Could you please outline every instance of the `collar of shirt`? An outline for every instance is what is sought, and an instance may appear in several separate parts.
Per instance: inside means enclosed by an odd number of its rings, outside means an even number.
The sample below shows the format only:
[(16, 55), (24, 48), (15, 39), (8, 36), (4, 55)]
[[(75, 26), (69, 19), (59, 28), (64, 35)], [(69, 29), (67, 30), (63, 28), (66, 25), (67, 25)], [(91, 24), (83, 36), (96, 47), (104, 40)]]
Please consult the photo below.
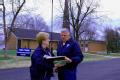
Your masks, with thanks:
[(66, 43), (63, 43), (63, 47), (65, 44)]
[(43, 46), (39, 46), (39, 50), (40, 48), (44, 54), (47, 55), (52, 56), (52, 54), (51, 54), (49, 49), (47, 48), (45, 49), (41, 47)]
[(71, 37), (68, 41), (64, 42), (62, 42), (63, 47), (64, 46), (69, 43), (71, 43), (69, 42), (73, 39)]

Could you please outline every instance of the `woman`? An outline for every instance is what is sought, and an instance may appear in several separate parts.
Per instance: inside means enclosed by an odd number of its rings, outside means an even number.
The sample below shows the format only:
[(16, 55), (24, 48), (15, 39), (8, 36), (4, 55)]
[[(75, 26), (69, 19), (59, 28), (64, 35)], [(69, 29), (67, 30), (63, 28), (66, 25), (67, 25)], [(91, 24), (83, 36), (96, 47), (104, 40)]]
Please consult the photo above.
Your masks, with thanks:
[(54, 66), (52, 61), (47, 61), (49, 60), (45, 59), (46, 54), (48, 56), (52, 56), (54, 55), (50, 54), (50, 52), (48, 48), (49, 46), (49, 34), (44, 32), (39, 32), (36, 37), (37, 43), (38, 41), (38, 46), (33, 53), (31, 57), (31, 67), (30, 68), (31, 80), (50, 80), (50, 79), (53, 74), (53, 68)]

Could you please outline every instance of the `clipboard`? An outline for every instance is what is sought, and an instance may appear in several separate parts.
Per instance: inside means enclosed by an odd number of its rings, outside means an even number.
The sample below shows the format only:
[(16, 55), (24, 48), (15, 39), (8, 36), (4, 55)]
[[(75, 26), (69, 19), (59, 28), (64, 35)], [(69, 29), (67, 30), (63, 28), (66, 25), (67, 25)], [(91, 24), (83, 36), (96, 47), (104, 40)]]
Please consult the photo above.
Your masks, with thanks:
[(48, 60), (58, 61), (65, 60), (65, 56), (56, 56), (54, 57), (46, 57), (47, 61)]

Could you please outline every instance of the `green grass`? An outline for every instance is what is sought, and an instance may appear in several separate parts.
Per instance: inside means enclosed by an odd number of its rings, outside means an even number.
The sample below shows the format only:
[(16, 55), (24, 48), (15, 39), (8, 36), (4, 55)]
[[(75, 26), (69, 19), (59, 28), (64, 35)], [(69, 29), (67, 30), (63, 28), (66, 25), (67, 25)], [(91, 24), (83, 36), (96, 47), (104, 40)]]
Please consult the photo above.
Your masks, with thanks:
[[(2, 50), (0, 50), (0, 62), (4, 60), (11, 60), (13, 58), (4, 58), (4, 51)], [(16, 54), (16, 50), (8, 50), (7, 53), (9, 56), (15, 56)]]
[(5, 58), (2, 56), (0, 56), (0, 62), (3, 60), (10, 60), (10, 58)]
[(98, 55), (94, 54), (94, 55), (87, 53), (89, 54), (84, 54), (84, 61), (96, 61), (103, 60), (107, 60), (109, 58), (106, 58), (103, 56)]
[(28, 57), (16, 56), (16, 50), (8, 50), (7, 53), (9, 57), (10, 58), (5, 58), (4, 55), (4, 51), (2, 50), (0, 50), (0, 69), (11, 68), (17, 67), (15, 68), (20, 67), (29, 67), (30, 65), (30, 57)]
[[(103, 57), (98, 55), (87, 54), (83, 55), (85, 56), (84, 61), (89, 61), (102, 60), (107, 59), (104, 57), (105, 56), (107, 56), (107, 54), (102, 54), (104, 55)], [(16, 50), (8, 50), (7, 53), (8, 55), (12, 56), (16, 56)], [(10, 59), (6, 59), (2, 56), (1, 55), (5, 54), (4, 53), (4, 51), (2, 50), (0, 50), (0, 56), (0, 60), (8, 60)], [(27, 58), (23, 58), (26, 60), (30, 60), (30, 57), (25, 57)], [(117, 55), (115, 54), (110, 54), (110, 56), (114, 56), (112, 55), (117, 56), (118, 56), (118, 53)], [(119, 55), (120, 56), (120, 53)]]
[[(120, 58), (120, 53), (116, 53), (104, 54), (92, 54), (86, 53), (88, 54), (84, 54), (84, 58), (85, 56), (84, 61), (97, 61), (102, 60), (111, 59), (113, 57)], [(110, 57), (105, 57), (108, 56)]]
[(7, 55), (11, 57), (9, 58), (4, 58), (4, 51), (2, 50), (0, 50), (0, 61), (5, 60), (18, 60), (16, 61), (21, 60), (30, 60), (30, 57), (26, 57), (18, 56), (20, 57), (16, 56), (16, 50), (9, 50), (7, 51)]
[[(14, 55), (15, 57), (16, 53), (16, 50), (7, 50), (7, 54), (10, 55)], [(3, 55), (4, 53), (4, 51), (2, 50), (0, 50), (0, 55)]]
[[(8, 50), (7, 54), (8, 53), (9, 56), (10, 54), (10, 58), (4, 58), (3, 53), (4, 53), (3, 50), (0, 50), (0, 68), (3, 67), (7, 67), (8, 69), (8, 65), (10, 69), (11, 68), (23, 65), (27, 67), (28, 67), (29, 64), (30, 66), (30, 57), (28, 57), (16, 56), (16, 50)], [(96, 61), (110, 59), (110, 58), (103, 57), (106, 56), (106, 54), (102, 56), (103, 55), (93, 54), (95, 55), (91, 54), (84, 54), (85, 58), (84, 56), (84, 62), (89, 61)], [(116, 56), (116, 54), (109, 54), (112, 55)]]
[(107, 56), (116, 57), (120, 57), (120, 53), (111, 53), (109, 54), (101, 54), (99, 55)]

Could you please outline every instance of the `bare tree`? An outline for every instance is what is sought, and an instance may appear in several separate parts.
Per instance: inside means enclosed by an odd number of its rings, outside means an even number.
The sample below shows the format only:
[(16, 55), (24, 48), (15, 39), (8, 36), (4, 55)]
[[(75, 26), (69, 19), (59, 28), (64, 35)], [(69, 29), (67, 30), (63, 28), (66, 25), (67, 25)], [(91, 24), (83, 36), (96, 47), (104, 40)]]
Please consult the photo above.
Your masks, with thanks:
[(26, 1), (27, 0), (10, 0), (12, 7), (13, 19), (11, 23), (11, 28), (14, 27), (14, 24), (17, 17), (19, 13), (24, 5)]
[(6, 20), (5, 16), (6, 17), (5, 13), (6, 13), (5, 3), (4, 0), (2, 0), (1, 3), (1, 4), (3, 8), (3, 17), (2, 15), (3, 19), (3, 25), (4, 31), (4, 35), (5, 41), (4, 39), (5, 45), (5, 51), (4, 49), (5, 53), (4, 51), (4, 56), (7, 57), (7, 52), (6, 54), (7, 48), (6, 49), (7, 45), (7, 31)]
[(106, 41), (107, 45), (107, 53), (111, 52), (115, 52), (119, 51), (120, 47), (119, 45), (120, 43), (119, 44), (120, 36), (120, 35), (118, 31), (116, 30), (114, 30), (110, 28), (106, 28), (104, 34), (105, 32), (105, 36), (104, 37)]
[(120, 32), (120, 27), (118, 27), (118, 31)]
[(94, 29), (96, 28), (88, 28), (88, 30), (87, 28), (85, 32), (81, 34), (80, 39), (83, 40), (98, 40), (96, 39), (97, 37), (96, 38), (97, 33)]
[(85, 22), (84, 23), (80, 29), (80, 40), (95, 40), (99, 39), (95, 36), (99, 36), (97, 32), (98, 29), (95, 27), (99, 25), (97, 24), (96, 20), (90, 18)]
[[(6, 10), (7, 8), (6, 8), (5, 0), (2, 0), (0, 5), (2, 5), (3, 6), (3, 16), (2, 17), (3, 17), (3, 28), (4, 28), (4, 36), (5, 36), (5, 39), (4, 42), (5, 42), (4, 56), (5, 55), (5, 57), (9, 57), (7, 56), (7, 42), (8, 41), (11, 34), (12, 29), (14, 26), (15, 21), (23, 6), (25, 4), (26, 0), (10, 0), (12, 2), (12, 12), (13, 12), (13, 18), (11, 19), (10, 30), (9, 30), (9, 33), (7, 29), (7, 25), (6, 25), (6, 13), (7, 13), (7, 10)], [(14, 1), (18, 2), (19, 3), (18, 6), (16, 8), (14, 8), (14, 4), (16, 4)], [(14, 9), (15, 9), (15, 10)], [(14, 10), (14, 11), (13, 11)]]
[(70, 26), (69, 13), (69, 5), (68, 7), (69, 0), (65, 0), (64, 6), (63, 17), (63, 28), (68, 28), (70, 31)]
[(1, 33), (0, 34), (0, 45), (3, 45), (4, 43), (3, 35), (5, 34)]
[(30, 29), (44, 31), (49, 31), (49, 28), (43, 18), (39, 15), (25, 14), (21, 15), (19, 15), (16, 20), (15, 23), (15, 27), (19, 28)]
[(87, 0), (75, 0), (75, 4), (72, 4), (72, 1), (70, 0), (69, 9), (70, 13), (70, 17), (71, 23), (70, 22), (71, 26), (72, 24), (74, 37), (78, 42), (79, 40), (79, 36), (85, 31), (80, 32), (80, 29), (85, 26), (83, 26), (84, 24), (87, 20), (86, 19), (90, 16), (92, 16), (95, 12), (97, 7), (97, 3), (93, 0), (85, 1)]
[(44, 20), (40, 15), (36, 15), (35, 17), (34, 15), (34, 19), (35, 23), (34, 22), (35, 26), (35, 30), (48, 31), (50, 30), (48, 26)]
[[(62, 22), (63, 18), (61, 16), (57, 16), (54, 20), (54, 29), (56, 32), (60, 32), (60, 30), (61, 30), (63, 26), (61, 25), (63, 25)], [(59, 27), (58, 28), (58, 26), (59, 26)]]
[[(96, 10), (99, 5), (98, 6), (98, 1), (100, 0), (64, 0), (64, 10), (63, 7), (62, 2), (63, 1), (59, 0), (60, 6), (62, 10), (63, 14), (63, 24), (65, 24), (69, 25), (70, 24), (72, 28), (71, 31), (72, 29), (74, 39), (78, 41), (79, 41), (79, 40), (81, 36), (85, 31), (84, 29), (82, 32), (81, 28), (82, 30), (84, 26), (88, 20), (89, 17), (96, 17), (95, 14), (97, 12)], [(95, 18), (90, 18), (93, 19), (97, 19)], [(65, 25), (63, 25), (64, 28)], [(68, 17), (69, 15), (69, 19)], [(69, 21), (69, 24), (68, 23)]]

